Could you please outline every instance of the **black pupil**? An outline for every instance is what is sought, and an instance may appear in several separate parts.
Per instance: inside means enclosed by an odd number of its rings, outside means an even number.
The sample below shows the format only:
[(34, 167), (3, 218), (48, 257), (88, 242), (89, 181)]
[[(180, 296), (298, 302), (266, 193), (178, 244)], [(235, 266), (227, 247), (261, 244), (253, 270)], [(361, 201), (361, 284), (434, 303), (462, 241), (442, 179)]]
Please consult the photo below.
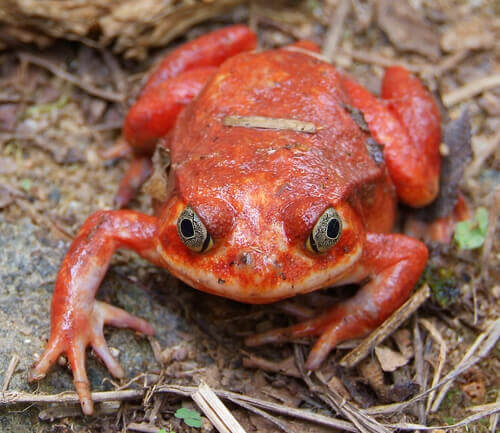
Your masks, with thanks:
[(194, 235), (194, 229), (192, 221), (188, 219), (183, 219), (181, 222), (181, 231), (183, 235), (187, 238), (193, 237)]
[(327, 236), (332, 239), (334, 239), (338, 236), (340, 227), (339, 221), (335, 218), (334, 218), (329, 221), (327, 229)]

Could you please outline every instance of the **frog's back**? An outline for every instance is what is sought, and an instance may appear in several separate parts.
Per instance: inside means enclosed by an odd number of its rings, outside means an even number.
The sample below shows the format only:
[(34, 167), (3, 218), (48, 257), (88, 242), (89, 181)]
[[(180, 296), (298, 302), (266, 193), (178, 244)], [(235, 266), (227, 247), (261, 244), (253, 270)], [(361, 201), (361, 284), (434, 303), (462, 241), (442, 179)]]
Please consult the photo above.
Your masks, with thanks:
[[(231, 196), (249, 187), (261, 187), (277, 206), (286, 206), (286, 202), (307, 197), (326, 198), (331, 201), (344, 198), (363, 185), (386, 179), (384, 164), (374, 160), (367, 148), (367, 134), (361, 130), (348, 111), (349, 99), (343, 90), (338, 72), (329, 64), (306, 54), (281, 49), (267, 52), (241, 54), (226, 61), (197, 98), (182, 112), (172, 137), (172, 168), (176, 174), (177, 189), (187, 202), (194, 203), (202, 196)], [(224, 126), (225, 117), (235, 115), (291, 119), (313, 123), (316, 127), (316, 133)]]

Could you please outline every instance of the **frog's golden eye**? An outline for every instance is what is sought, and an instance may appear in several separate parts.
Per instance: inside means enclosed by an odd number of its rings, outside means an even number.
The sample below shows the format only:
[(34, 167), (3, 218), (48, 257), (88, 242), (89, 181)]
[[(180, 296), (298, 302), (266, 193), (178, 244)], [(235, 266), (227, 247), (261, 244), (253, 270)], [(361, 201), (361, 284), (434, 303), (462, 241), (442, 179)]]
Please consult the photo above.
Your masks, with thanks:
[(342, 230), (342, 221), (340, 217), (333, 207), (330, 207), (319, 217), (310, 234), (306, 242), (306, 248), (310, 251), (316, 253), (322, 253), (334, 246), (340, 237)]
[(207, 251), (213, 247), (214, 243), (204, 224), (193, 210), (190, 206), (187, 206), (180, 215), (177, 221), (177, 226), (178, 234), (182, 242), (190, 249), (197, 252), (203, 252)]

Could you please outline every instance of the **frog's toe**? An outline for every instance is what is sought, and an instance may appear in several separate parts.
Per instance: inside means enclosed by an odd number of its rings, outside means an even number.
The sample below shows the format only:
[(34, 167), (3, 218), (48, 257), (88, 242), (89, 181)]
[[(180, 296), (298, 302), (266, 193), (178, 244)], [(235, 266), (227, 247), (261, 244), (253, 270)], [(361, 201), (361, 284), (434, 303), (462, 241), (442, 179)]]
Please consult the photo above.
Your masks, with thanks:
[(105, 340), (103, 335), (95, 335), (91, 343), (92, 348), (105, 364), (107, 368), (112, 375), (117, 378), (123, 378), (125, 374), (123, 369), (119, 363), (116, 359), (112, 354)]
[(100, 326), (101, 330), (103, 325), (110, 325), (121, 328), (129, 328), (141, 333), (148, 335), (154, 335), (154, 329), (148, 322), (129, 313), (124, 310), (105, 303), (104, 302), (96, 301), (94, 307), (94, 317), (96, 320), (96, 325)]
[(43, 353), (37, 363), (32, 367), (28, 373), (28, 381), (31, 382), (40, 380), (44, 378), (48, 371), (57, 360), (63, 352), (63, 348), (59, 339), (54, 339), (49, 341)]
[(92, 415), (94, 406), (91, 395), (90, 383), (87, 376), (85, 365), (85, 354), (86, 344), (82, 341), (76, 339), (71, 341), (67, 350), (68, 361), (69, 361), (73, 374), (73, 382), (80, 401), (82, 410), (85, 415)]
[(320, 335), (323, 325), (322, 320), (317, 318), (315, 319), (305, 321), (293, 326), (275, 329), (250, 336), (245, 339), (245, 344), (248, 346), (258, 346), (271, 343), (282, 343), (299, 339), (304, 337)]
[(147, 335), (154, 335), (154, 329), (145, 320), (138, 318), (123, 310), (100, 301), (96, 301), (94, 305), (94, 309), (92, 317), (92, 333), (90, 343), (95, 352), (105, 364), (110, 373), (117, 378), (122, 378), (125, 374), (123, 369), (111, 352), (105, 340), (103, 333), (103, 329), (104, 325), (111, 325), (116, 327), (129, 328)]

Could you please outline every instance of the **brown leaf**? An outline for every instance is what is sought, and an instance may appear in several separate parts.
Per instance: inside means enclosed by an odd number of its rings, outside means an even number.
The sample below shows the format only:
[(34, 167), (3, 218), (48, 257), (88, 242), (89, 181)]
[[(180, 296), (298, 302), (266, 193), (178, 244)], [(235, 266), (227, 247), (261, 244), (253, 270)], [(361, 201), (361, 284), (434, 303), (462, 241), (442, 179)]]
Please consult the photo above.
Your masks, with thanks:
[(384, 32), (390, 40), (399, 50), (416, 52), (433, 60), (437, 60), (440, 55), (440, 40), (439, 35), (435, 29), (429, 24), (425, 20), (422, 16), (405, 1), (378, 0), (377, 21), (379, 26)]
[(375, 349), (375, 354), (383, 370), (387, 372), (391, 372), (396, 370), (398, 368), (407, 364), (409, 360), (404, 357), (401, 353), (395, 351), (387, 347), (383, 346), (376, 346)]
[(442, 161), (439, 194), (436, 200), (429, 206), (421, 210), (426, 215), (426, 219), (433, 219), (446, 217), (451, 213), (457, 201), (459, 191), (458, 187), (463, 175), (464, 169), (468, 165), (472, 158), (471, 141), (471, 133), (469, 117), (467, 110), (464, 110), (462, 114), (457, 119), (450, 122), (443, 128), (443, 141), (447, 148), (449, 153)]

